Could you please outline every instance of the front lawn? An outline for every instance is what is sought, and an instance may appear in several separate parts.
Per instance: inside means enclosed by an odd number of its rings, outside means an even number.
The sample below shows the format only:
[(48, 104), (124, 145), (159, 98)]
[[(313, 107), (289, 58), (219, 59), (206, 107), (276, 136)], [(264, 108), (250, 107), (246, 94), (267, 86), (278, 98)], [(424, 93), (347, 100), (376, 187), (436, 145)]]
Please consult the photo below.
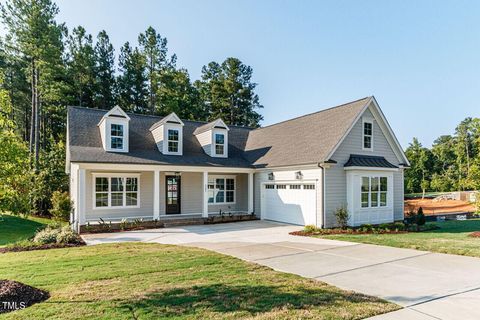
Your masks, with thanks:
[(34, 217), (22, 218), (18, 216), (4, 214), (0, 216), (0, 246), (5, 246), (5, 245), (30, 238), (34, 235), (37, 230), (43, 227), (47, 224), (51, 223), (52, 220), (46, 218)]
[(353, 235), (349, 234), (335, 235), (326, 235), (316, 236), (321, 238), (340, 240), (397, 247), (414, 249), (435, 252), (480, 257), (480, 238), (468, 237), (473, 232), (480, 231), (480, 219), (473, 219), (464, 221), (448, 221), (435, 223), (440, 229), (415, 233), (385, 234), (359, 234)]
[(371, 297), (342, 290), (320, 282), (280, 272), (217, 253), (201, 249), (155, 244), (126, 243), (28, 252), (0, 254), (0, 272), (1, 278), (19, 281), (50, 292), (51, 298), (45, 302), (34, 305), (26, 309), (0, 315), (0, 319), (153, 319), (165, 318), (186, 319), (229, 319), (246, 318), (269, 319), (360, 319), (398, 309), (396, 305)]

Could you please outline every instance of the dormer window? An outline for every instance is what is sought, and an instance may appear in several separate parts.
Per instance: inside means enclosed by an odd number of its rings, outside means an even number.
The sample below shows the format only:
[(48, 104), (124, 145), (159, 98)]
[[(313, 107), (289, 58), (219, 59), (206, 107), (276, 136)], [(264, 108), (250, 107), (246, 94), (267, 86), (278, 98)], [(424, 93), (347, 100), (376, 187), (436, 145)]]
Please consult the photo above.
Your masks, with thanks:
[(123, 150), (124, 148), (124, 126), (121, 124), (116, 124), (112, 123), (111, 126), (110, 133), (111, 131), (110, 138), (110, 144), (111, 142), (110, 148), (112, 149), (119, 150)]
[(178, 153), (179, 149), (179, 130), (177, 129), (168, 129), (168, 152), (171, 153)]
[(373, 122), (369, 120), (364, 120), (363, 123), (363, 150), (370, 150), (370, 152), (373, 148)]
[(118, 105), (109, 111), (103, 116), (98, 125), (102, 141), (102, 145), (105, 151), (112, 152), (129, 152), (129, 124), (130, 118)]
[(150, 129), (158, 149), (162, 154), (169, 155), (183, 155), (183, 129), (184, 123), (175, 113), (171, 113), (171, 114), (165, 117), (156, 123), (152, 125)]
[(222, 133), (215, 133), (215, 154), (219, 156), (223, 156), (225, 153), (225, 135)]

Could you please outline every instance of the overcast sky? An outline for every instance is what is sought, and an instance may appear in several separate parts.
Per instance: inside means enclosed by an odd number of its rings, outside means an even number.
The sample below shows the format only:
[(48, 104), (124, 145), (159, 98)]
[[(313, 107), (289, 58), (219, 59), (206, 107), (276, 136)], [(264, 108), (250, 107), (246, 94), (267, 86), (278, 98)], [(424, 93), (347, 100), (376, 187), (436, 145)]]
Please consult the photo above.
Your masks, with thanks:
[(254, 68), (254, 81), (258, 83), (258, 93), (265, 108), (262, 112), (265, 125), (371, 95), (375, 96), (402, 144), (405, 148), (415, 135), (427, 146), (439, 135), (453, 133), (455, 127), (464, 117), (480, 117), (480, 1), (293, 1), (240, 0), (202, 1), (64, 0), (56, 2), (60, 8), (59, 21), (64, 21), (69, 28), (82, 24), (93, 35), (103, 29), (107, 31), (117, 50), (126, 40), (136, 44), (137, 35), (151, 25), (168, 39), (170, 52), (178, 55), (178, 65), (188, 69), (193, 80), (199, 77), (202, 66), (212, 60), (221, 61), (230, 56), (237, 57)]

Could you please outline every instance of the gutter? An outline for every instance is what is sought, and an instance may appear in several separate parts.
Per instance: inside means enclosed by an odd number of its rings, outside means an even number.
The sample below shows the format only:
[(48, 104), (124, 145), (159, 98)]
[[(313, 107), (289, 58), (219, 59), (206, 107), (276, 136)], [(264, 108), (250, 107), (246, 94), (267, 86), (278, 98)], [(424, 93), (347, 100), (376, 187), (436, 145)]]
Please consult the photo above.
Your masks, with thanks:
[(321, 229), (325, 228), (326, 213), (325, 211), (326, 191), (325, 174), (325, 170), (333, 165), (337, 164), (337, 161), (330, 159), (327, 160), (323, 162), (319, 162), (317, 165), (322, 169), (321, 177), (322, 181), (322, 193), (323, 191), (322, 200), (322, 222)]

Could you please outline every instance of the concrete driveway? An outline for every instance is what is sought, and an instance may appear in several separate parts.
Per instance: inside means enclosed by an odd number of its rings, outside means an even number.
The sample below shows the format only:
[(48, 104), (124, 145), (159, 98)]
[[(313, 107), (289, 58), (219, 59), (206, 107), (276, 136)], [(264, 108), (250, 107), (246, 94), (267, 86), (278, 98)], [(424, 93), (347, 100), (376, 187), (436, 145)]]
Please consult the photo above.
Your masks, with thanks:
[(104, 234), (84, 235), (87, 244), (133, 241), (139, 241), (190, 246), (205, 248), (270, 267), (276, 270), (297, 274), (305, 277), (317, 279), (338, 287), (380, 297), (405, 307), (405, 309), (373, 318), (378, 320), (385, 319), (480, 319), (480, 259), (453, 255), (439, 254), (421, 251), (295, 236), (290, 236), (289, 232), (300, 229), (301, 227), (263, 221), (253, 221), (224, 224), (191, 226)]

